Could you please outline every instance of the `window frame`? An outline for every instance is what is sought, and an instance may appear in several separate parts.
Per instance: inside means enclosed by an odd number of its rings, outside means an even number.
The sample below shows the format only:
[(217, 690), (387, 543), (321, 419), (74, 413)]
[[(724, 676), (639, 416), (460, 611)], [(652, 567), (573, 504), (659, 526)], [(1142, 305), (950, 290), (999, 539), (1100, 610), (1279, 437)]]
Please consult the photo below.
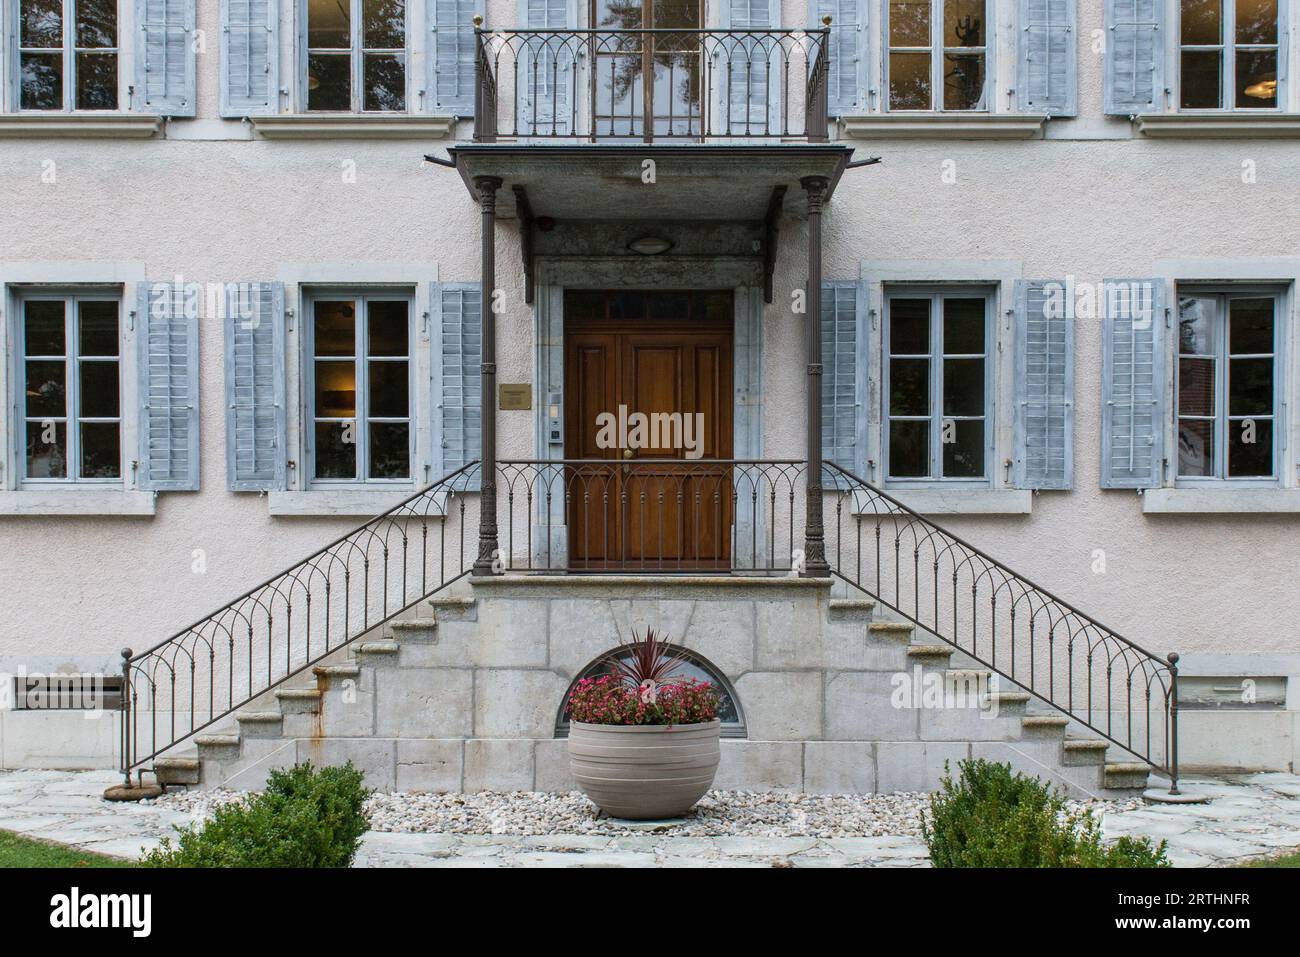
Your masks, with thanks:
[[(996, 105), (997, 50), (1000, 40), (998, 34), (994, 0), (984, 0), (986, 31), (983, 47), (953, 47), (943, 42), (943, 5), (947, 0), (929, 0), (931, 8), (930, 43), (925, 47), (893, 47), (891, 41), (889, 9), (891, 0), (881, 0), (881, 30), (879, 36), (881, 56), (881, 78), (880, 107), (882, 112), (916, 115), (944, 114), (967, 115), (994, 114)], [(890, 62), (893, 52), (927, 52), (930, 56), (931, 106), (927, 109), (905, 109), (891, 107)], [(943, 63), (945, 55), (951, 52), (970, 52), (983, 51), (985, 65), (983, 86), (979, 107), (974, 109), (949, 109), (943, 105)]]
[[(1174, 0), (1174, 13), (1171, 40), (1173, 44), (1173, 68), (1175, 80), (1172, 96), (1172, 106), (1175, 112), (1195, 114), (1206, 113), (1258, 113), (1265, 114), (1285, 112), (1288, 100), (1288, 84), (1284, 69), (1287, 57), (1289, 37), (1288, 31), (1287, 0), (1277, 0), (1277, 41), (1273, 44), (1240, 44), (1235, 41), (1237, 10), (1237, 0), (1219, 0), (1221, 12), (1221, 30), (1218, 44), (1182, 44), (1183, 0)], [(1275, 49), (1277, 56), (1275, 73), (1277, 84), (1275, 105), (1257, 107), (1237, 105), (1236, 100), (1235, 67), (1238, 48), (1249, 50)], [(1182, 107), (1183, 72), (1182, 63), (1184, 50), (1208, 52), (1220, 51), (1222, 55), (1220, 74), (1220, 107)]]
[[(12, 442), (17, 490), (81, 487), (126, 488), (130, 456), (128, 450), (126, 376), (132, 372), (128, 367), (127, 347), (123, 324), (124, 315), (123, 296), (119, 290), (37, 287), (23, 287), (15, 290), (13, 298), (13, 332), (14, 350), (12, 390), (15, 410)], [(75, 370), (72, 375), (65, 374), (65, 414), (60, 417), (35, 417), (36, 422), (46, 418), (57, 418), (64, 422), (68, 467), (65, 477), (32, 477), (27, 474), (26, 435), (29, 421), (25, 401), (27, 351), (25, 313), (26, 302), (55, 301), (64, 303), (65, 352), (61, 359)], [(81, 390), (81, 362), (109, 362), (111, 357), (81, 357), (77, 334), (80, 315), (77, 307), (80, 302), (113, 302), (117, 308), (117, 354), (110, 360), (116, 363), (118, 374), (118, 413), (116, 417), (81, 416), (78, 409)], [(80, 424), (87, 421), (94, 423), (115, 423), (118, 429), (119, 459), (117, 477), (84, 477), (80, 475)]]
[[(1268, 284), (1213, 284), (1185, 282), (1175, 284), (1173, 322), (1171, 376), (1172, 397), (1170, 417), (1173, 425), (1172, 460), (1173, 485), (1177, 488), (1277, 488), (1284, 483), (1283, 452), (1287, 428), (1285, 330), (1287, 297), (1284, 289)], [(1180, 415), (1180, 361), (1185, 354), (1181, 352), (1177, 325), (1179, 317), (1178, 303), (1185, 296), (1218, 298), (1221, 310), (1233, 299), (1270, 298), (1274, 301), (1273, 348), (1272, 476), (1227, 476), (1227, 432), (1230, 419), (1227, 403), (1229, 378), (1226, 370), (1229, 322), (1219, 322), (1215, 331), (1214, 372), (1215, 376), (1213, 421), (1215, 476), (1180, 475), (1179, 438), (1180, 420), (1199, 417)], [(1261, 416), (1238, 416), (1239, 420)], [(1257, 354), (1247, 353), (1240, 357), (1249, 357)]]
[[(416, 352), (418, 342), (415, 311), (416, 295), (415, 290), (400, 288), (337, 288), (314, 286), (303, 290), (303, 314), (300, 376), (303, 413), (300, 426), (301, 442), (304, 452), (303, 486), (306, 490), (341, 489), (400, 489), (414, 487), (420, 465), (417, 459), (418, 403), (417, 399)], [(316, 452), (315, 429), (318, 419), (315, 406), (315, 306), (317, 302), (350, 299), (365, 307), (364, 321), (357, 321), (354, 331), (354, 353), (351, 358), (356, 366), (357, 395), (354, 418), (354, 433), (357, 450), (357, 476), (352, 478), (317, 478), (316, 473)], [(369, 303), (377, 301), (400, 301), (407, 305), (407, 328), (408, 414), (405, 419), (386, 416), (372, 417), (362, 411), (368, 407), (370, 357), (366, 343), (369, 318)], [(371, 419), (408, 422), (408, 476), (404, 478), (368, 478), (369, 456), (369, 426)]]
[[(349, 0), (350, 32), (348, 54), (350, 61), (351, 93), (351, 106), (347, 111), (309, 109), (308, 73), (311, 53), (316, 49), (309, 46), (309, 12), (310, 0), (297, 0), (299, 26), (297, 31), (298, 67), (296, 73), (298, 90), (297, 107), (299, 113), (315, 116), (405, 116), (416, 112), (412, 107), (412, 25), (412, 0), (405, 0), (404, 43), (401, 49), (363, 47), (364, 25), (362, 16), (365, 0)], [(364, 70), (365, 57), (367, 53), (401, 54), (404, 59), (404, 107), (400, 110), (371, 111), (365, 109)], [(426, 51), (426, 55), (433, 57), (433, 51)]]
[[(32, 109), (22, 107), (22, 57), (24, 53), (54, 53), (54, 48), (22, 46), (21, 16), (22, 0), (8, 0), (4, 10), (11, 25), (10, 38), (6, 45), (11, 61), (7, 74), (10, 90), (8, 107), (11, 112), (29, 115), (51, 115), (72, 113), (86, 115), (114, 114), (122, 111), (124, 99), (123, 38), (125, 3), (121, 0), (114, 0), (116, 16), (116, 43), (111, 47), (80, 47), (76, 45), (76, 7), (79, 0), (61, 0), (63, 21), (62, 42), (59, 52), (62, 60), (62, 88), (61, 105), (56, 109)], [(77, 57), (79, 53), (112, 53), (116, 58), (116, 71), (115, 106), (109, 109), (85, 109), (77, 107)]]
[[(997, 283), (966, 283), (918, 285), (903, 283), (885, 283), (882, 295), (883, 319), (881, 323), (880, 404), (881, 435), (880, 439), (881, 479), (885, 488), (931, 487), (985, 489), (993, 487), (996, 471), (994, 458), (999, 427), (996, 390), (997, 340), (995, 303), (999, 291)], [(942, 413), (942, 374), (936, 374), (936, 361), (946, 357), (942, 351), (942, 301), (946, 298), (983, 298), (985, 311), (984, 364), (984, 467), (982, 477), (943, 477), (941, 430), (932, 426), (946, 418)], [(930, 299), (930, 348), (929, 357), (930, 395), (930, 413), (926, 418), (932, 423), (930, 439), (930, 474), (926, 476), (891, 476), (890, 429), (892, 419), (890, 393), (892, 300), (896, 299)], [(906, 416), (901, 418), (916, 420), (920, 417)], [(969, 354), (952, 354), (958, 358)]]

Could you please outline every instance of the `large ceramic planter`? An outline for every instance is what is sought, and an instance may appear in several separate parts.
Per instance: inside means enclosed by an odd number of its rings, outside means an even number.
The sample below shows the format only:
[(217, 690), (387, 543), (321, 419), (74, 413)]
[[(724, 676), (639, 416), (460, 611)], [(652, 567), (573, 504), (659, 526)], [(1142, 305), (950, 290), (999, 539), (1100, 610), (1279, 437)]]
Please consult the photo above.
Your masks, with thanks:
[(720, 761), (720, 720), (703, 723), (671, 726), (653, 725), (631, 726), (597, 725), (571, 721), (568, 744), (571, 771), (583, 792), (611, 817), (640, 820), (679, 817), (691, 809), (711, 786)]

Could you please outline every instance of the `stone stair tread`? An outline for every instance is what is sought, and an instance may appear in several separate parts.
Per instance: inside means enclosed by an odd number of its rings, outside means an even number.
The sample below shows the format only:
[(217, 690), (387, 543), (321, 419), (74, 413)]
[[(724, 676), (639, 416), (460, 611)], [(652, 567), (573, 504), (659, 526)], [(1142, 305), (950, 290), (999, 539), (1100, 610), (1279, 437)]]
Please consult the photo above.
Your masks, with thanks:
[(406, 619), (392, 622), (390, 626), (393, 631), (408, 631), (437, 629), (439, 622), (434, 618), (422, 618)]
[(869, 624), (869, 630), (876, 631), (889, 631), (893, 632), (912, 631), (915, 626), (907, 622), (885, 621), (874, 621)]
[(476, 601), (474, 597), (458, 596), (434, 596), (427, 599), (427, 604), (435, 608), (442, 607), (469, 607), (474, 605)]
[(318, 676), (358, 677), (361, 671), (360, 666), (356, 665), (326, 665), (313, 668), (313, 673)]
[(193, 757), (161, 757), (154, 759), (154, 768), (186, 770), (192, 770), (200, 768), (200, 762), (196, 755)]
[(400, 650), (400, 646), (397, 642), (389, 641), (373, 641), (359, 644), (356, 649), (357, 654), (397, 654)]
[(1022, 720), (1022, 725), (1032, 727), (1064, 726), (1068, 724), (1069, 720), (1067, 717), (1055, 715), (1027, 715)]
[(1028, 702), (1032, 696), (1025, 692), (1001, 691), (989, 693), (991, 697), (1003, 702)]
[(1149, 773), (1151, 769), (1148, 764), (1140, 762), (1109, 762), (1104, 765), (1106, 773), (1124, 774)]
[(200, 735), (195, 738), (196, 743), (200, 746), (238, 746), (242, 737), (238, 734), (211, 734), (209, 735)]
[(279, 712), (244, 712), (236, 715), (236, 720), (245, 723), (275, 723), (283, 720), (283, 715)]
[(908, 656), (917, 657), (927, 657), (950, 656), (954, 653), (955, 649), (945, 645), (931, 645), (915, 644), (908, 647), (906, 653)]
[(1064, 742), (1064, 746), (1066, 750), (1098, 750), (1103, 751), (1109, 749), (1109, 743), (1103, 740), (1083, 739), (1069, 739)]
[[(282, 699), (301, 699), (308, 700), (318, 698), (322, 695), (318, 688), (288, 688), (275, 690), (275, 697)], [(321, 669), (315, 669), (318, 674)]]

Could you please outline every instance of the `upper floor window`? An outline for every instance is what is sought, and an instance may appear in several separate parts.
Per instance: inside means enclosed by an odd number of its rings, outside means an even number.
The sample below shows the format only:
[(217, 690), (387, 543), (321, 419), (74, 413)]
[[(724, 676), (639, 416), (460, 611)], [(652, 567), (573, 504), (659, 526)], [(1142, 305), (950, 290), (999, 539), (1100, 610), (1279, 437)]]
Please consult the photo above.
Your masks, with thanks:
[(58, 296), (33, 294), (21, 300), (20, 349), (21, 363), (24, 479), (38, 481), (83, 481), (120, 480), (122, 476), (119, 299), (105, 296)]
[(307, 0), (307, 61), (305, 65), (306, 108), (310, 111), (345, 112), (400, 112), (406, 109), (407, 64), (406, 43), (406, 0)]
[(1177, 394), (1178, 478), (1272, 478), (1276, 472), (1277, 411), (1278, 297), (1257, 292), (1179, 291)]
[(411, 479), (410, 299), (404, 296), (380, 295), (349, 297), (320, 297), (311, 301), (310, 353), (308, 384), (313, 433), (313, 480), (371, 481)]
[(886, 294), (886, 341), (885, 396), (887, 421), (885, 460), (888, 479), (985, 479), (988, 474), (987, 464), (988, 381), (989, 294), (979, 290), (938, 292), (924, 295), (904, 289)]
[(989, 23), (984, 0), (887, 0), (887, 70), (888, 110), (980, 111), (989, 109), (988, 78)]
[(1180, 0), (1180, 91), (1179, 101), (1181, 109), (1275, 109), (1278, 105), (1279, 32), (1278, 17), (1278, 0)]
[(118, 39), (117, 0), (18, 0), (18, 105), (21, 110), (115, 110), (118, 106)]

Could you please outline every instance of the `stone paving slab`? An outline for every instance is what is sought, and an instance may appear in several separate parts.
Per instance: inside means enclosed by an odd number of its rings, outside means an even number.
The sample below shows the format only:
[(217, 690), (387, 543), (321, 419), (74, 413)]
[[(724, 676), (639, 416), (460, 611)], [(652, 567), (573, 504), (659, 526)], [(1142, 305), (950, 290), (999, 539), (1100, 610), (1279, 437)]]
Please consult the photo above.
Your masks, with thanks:
[[(921, 840), (906, 835), (838, 838), (788, 837), (681, 837), (641, 832), (612, 836), (581, 834), (533, 835), (369, 832), (356, 860), (360, 867), (905, 867), (928, 866), (926, 850)], [(1223, 866), (1300, 847), (1300, 776), (1270, 772), (1222, 779), (1188, 779), (1183, 789), (1208, 794), (1212, 800), (1204, 805), (1155, 804), (1104, 816), (1102, 826), (1108, 840), (1128, 833), (1168, 840), (1170, 859), (1180, 867)], [(0, 771), (0, 828), (128, 859), (158, 845), (162, 837), (194, 820), (190, 815), (154, 805), (116, 804), (99, 799), (104, 788), (120, 780), (115, 772)]]

